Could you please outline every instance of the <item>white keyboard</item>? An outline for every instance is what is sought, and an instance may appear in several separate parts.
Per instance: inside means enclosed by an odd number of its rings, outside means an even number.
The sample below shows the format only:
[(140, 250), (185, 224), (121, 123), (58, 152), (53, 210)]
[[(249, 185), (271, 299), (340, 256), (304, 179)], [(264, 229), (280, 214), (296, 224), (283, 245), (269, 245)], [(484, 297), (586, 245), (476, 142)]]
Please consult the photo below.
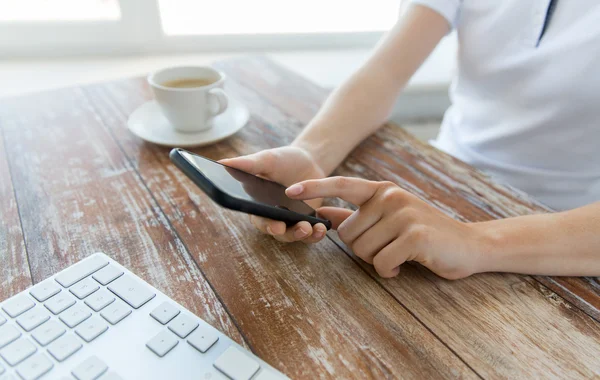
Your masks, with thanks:
[(97, 253), (87, 258), (0, 304), (0, 379), (100, 379), (104, 380), (133, 379), (203, 379), (266, 380), (288, 378), (214, 328), (104, 254)]

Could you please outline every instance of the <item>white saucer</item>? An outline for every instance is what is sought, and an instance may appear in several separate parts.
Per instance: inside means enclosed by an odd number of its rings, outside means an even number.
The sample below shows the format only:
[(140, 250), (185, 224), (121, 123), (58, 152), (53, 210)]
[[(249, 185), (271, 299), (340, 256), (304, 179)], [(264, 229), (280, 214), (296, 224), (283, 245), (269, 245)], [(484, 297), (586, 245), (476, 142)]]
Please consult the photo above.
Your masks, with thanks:
[(195, 147), (202, 146), (214, 143), (229, 137), (237, 132), (246, 125), (249, 119), (249, 110), (238, 101), (229, 97), (229, 106), (225, 112), (215, 118), (213, 127), (207, 130), (193, 133), (185, 133), (177, 131), (172, 127), (161, 111), (158, 105), (154, 100), (146, 102), (134, 111), (130, 116), (127, 123), (129, 130), (137, 136), (149, 142), (170, 147)]

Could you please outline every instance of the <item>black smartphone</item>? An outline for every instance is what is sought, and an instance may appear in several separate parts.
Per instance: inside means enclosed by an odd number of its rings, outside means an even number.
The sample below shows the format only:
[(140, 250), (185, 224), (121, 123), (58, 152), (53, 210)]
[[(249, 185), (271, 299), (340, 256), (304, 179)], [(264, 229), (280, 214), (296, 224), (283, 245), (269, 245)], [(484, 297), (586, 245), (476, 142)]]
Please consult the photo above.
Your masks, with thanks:
[(317, 217), (316, 211), (304, 202), (288, 198), (285, 193), (286, 187), (279, 184), (222, 164), (179, 148), (175, 148), (170, 153), (170, 160), (214, 201), (223, 207), (284, 222), (288, 225), (293, 225), (301, 221), (308, 221), (312, 225), (323, 223), (327, 229), (331, 229), (331, 222)]

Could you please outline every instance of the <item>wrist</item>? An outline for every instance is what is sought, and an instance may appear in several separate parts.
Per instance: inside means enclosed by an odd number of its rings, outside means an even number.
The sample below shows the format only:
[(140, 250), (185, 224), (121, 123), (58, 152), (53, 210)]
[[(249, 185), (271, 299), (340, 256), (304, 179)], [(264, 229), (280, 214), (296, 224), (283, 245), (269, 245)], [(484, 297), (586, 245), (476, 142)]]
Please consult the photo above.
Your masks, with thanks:
[(491, 272), (536, 273), (540, 271), (544, 272), (545, 261), (550, 258), (552, 249), (546, 246), (544, 238), (535, 227), (535, 220), (527, 220), (531, 217), (516, 217), (477, 223), (474, 223), (474, 227), (477, 231), (481, 241), (480, 250), (480, 272)]
[(341, 130), (340, 126), (344, 122), (330, 118), (321, 117), (317, 116), (306, 126), (301, 134), (292, 142), (292, 146), (301, 148), (308, 153), (312, 160), (321, 170), (325, 177), (332, 173), (335, 169), (344, 159), (354, 146), (355, 134), (351, 128), (345, 136), (345, 138), (340, 138)]
[(484, 222), (470, 223), (469, 225), (474, 233), (474, 254), (476, 258), (475, 263), (475, 273), (492, 272), (500, 272), (504, 271), (502, 265), (506, 258), (502, 257), (506, 250), (506, 239), (502, 230), (495, 228), (495, 221), (490, 222)]
[(558, 213), (554, 214), (540, 214), (510, 218), (473, 224), (485, 243), (482, 247), (481, 252), (482, 257), (480, 272), (505, 272), (529, 274), (556, 275), (597, 275), (597, 255), (594, 253), (586, 255), (576, 248), (577, 244), (586, 238), (577, 237), (578, 232), (583, 230), (577, 226), (573, 230), (573, 223), (566, 219), (567, 213)]
[(306, 179), (312, 179), (323, 178), (327, 176), (327, 172), (319, 161), (318, 159), (319, 155), (317, 149), (315, 149), (315, 144), (311, 144), (307, 142), (299, 140), (295, 140), (289, 145), (292, 147), (297, 149), (301, 151), (304, 156), (310, 161), (313, 167), (313, 173), (311, 173), (310, 178), (303, 178)]

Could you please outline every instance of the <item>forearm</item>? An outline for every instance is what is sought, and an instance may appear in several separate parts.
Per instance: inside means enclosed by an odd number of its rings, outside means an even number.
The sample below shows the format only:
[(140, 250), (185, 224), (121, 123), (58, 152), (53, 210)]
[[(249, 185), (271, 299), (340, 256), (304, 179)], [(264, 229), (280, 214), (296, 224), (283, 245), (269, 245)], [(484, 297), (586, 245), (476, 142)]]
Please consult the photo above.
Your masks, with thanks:
[(353, 75), (349, 81), (334, 91), (324, 104), (320, 111), (293, 143), (309, 151), (322, 170), (328, 175), (339, 165), (352, 149), (385, 122), (389, 114), (395, 94), (390, 94), (385, 87), (377, 87), (380, 79), (377, 74), (367, 72), (369, 66), (365, 66), (360, 71)]
[(600, 202), (578, 209), (557, 213), (526, 216), (473, 224), (481, 232), (486, 241), (481, 254), (482, 272), (510, 272), (532, 274), (567, 276), (600, 276)]
[(344, 84), (332, 93), (317, 115), (292, 144), (307, 149), (326, 174), (330, 174), (341, 162), (354, 147), (383, 124), (388, 118), (397, 95), (417, 69), (431, 52), (448, 30), (448, 24), (442, 17), (430, 9), (420, 6), (415, 6), (410, 8), (378, 46), (370, 59)]

